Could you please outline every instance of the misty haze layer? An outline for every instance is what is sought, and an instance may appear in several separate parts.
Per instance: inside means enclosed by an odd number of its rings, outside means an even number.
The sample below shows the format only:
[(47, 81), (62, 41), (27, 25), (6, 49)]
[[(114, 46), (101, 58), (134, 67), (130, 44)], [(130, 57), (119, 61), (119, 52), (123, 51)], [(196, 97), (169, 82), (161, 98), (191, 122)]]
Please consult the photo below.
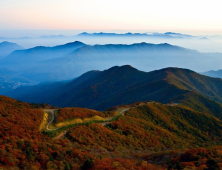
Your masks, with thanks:
[(129, 45), (119, 44), (95, 45), (91, 46), (78, 41), (53, 47), (48, 47), (40, 46), (25, 50), (17, 50), (0, 60), (1, 89), (0, 92), (4, 92), (22, 85), (30, 85), (37, 84), (42, 82), (63, 81), (69, 80), (75, 78), (88, 71), (93, 70), (103, 70), (116, 65), (130, 65), (144, 71), (150, 71), (168, 67), (174, 67), (187, 68), (199, 72), (204, 72), (209, 70), (222, 68), (222, 58), (220, 53), (201, 53), (197, 51), (184, 48), (164, 43), (165, 44), (159, 44), (137, 43)]
[[(25, 48), (32, 48), (36, 46), (55, 46), (59, 44), (64, 44), (68, 42), (80, 41), (90, 45), (101, 44), (127, 44), (140, 43), (142, 42), (158, 44), (163, 43), (167, 43), (180, 46), (191, 49), (197, 50), (201, 52), (222, 52), (222, 37), (218, 35), (219, 36), (195, 36), (177, 33), (170, 32), (162, 33), (127, 33), (123, 34), (109, 33), (95, 33), (91, 34), (87, 33), (87, 34), (82, 33), (77, 35), (75, 31), (73, 31), (73, 36), (70, 36), (70, 30), (68, 36), (60, 35), (40, 36), (35, 38), (29, 37), (14, 38), (0, 37), (0, 41), (7, 41), (14, 42), (20, 45)], [(31, 34), (34, 35), (36, 34)]]

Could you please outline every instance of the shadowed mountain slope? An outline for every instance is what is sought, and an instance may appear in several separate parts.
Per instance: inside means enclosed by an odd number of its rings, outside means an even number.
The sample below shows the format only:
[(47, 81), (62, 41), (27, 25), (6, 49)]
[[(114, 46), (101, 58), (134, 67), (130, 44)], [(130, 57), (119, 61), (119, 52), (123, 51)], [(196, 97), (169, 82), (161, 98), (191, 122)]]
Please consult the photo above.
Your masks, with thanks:
[[(104, 71), (91, 71), (84, 74), (78, 78), (68, 83), (56, 84), (52, 83), (52, 84), (19, 88), (5, 95), (18, 99), (22, 101), (38, 103), (47, 103), (62, 107), (72, 106), (92, 108), (100, 110), (104, 110), (115, 105), (132, 103), (138, 101), (143, 101), (152, 100), (164, 103), (175, 102), (179, 101), (187, 106), (191, 105), (199, 111), (199, 106), (203, 105), (211, 112), (217, 114), (222, 105), (214, 101), (222, 102), (222, 89), (221, 91), (222, 80), (201, 75), (193, 71), (187, 69), (171, 68), (167, 68), (150, 72), (142, 72), (128, 65), (120, 66), (116, 66)], [(192, 103), (192, 99), (196, 101), (196, 103)], [(204, 103), (212, 103), (208, 105)]]

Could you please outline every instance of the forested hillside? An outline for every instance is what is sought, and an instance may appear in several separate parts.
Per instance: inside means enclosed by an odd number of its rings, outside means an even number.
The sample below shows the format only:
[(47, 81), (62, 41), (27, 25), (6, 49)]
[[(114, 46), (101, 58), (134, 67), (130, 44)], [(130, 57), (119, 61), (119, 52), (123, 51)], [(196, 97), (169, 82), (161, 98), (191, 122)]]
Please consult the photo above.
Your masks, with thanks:
[(221, 88), (222, 84), (222, 80), (217, 78), (213, 78), (201, 75), (193, 71), (187, 69), (173, 68), (167, 68), (150, 72), (146, 72), (140, 71), (128, 65), (120, 67), (116, 66), (103, 71), (92, 71), (88, 72), (68, 83), (53, 83), (42, 85), (26, 87), (20, 88), (5, 94), (11, 97), (27, 102), (40, 103), (49, 103), (49, 104), (61, 107), (69, 107), (73, 106), (90, 108), (100, 110), (104, 110), (116, 105), (125, 104), (129, 104), (134, 102), (152, 100), (164, 103), (175, 102), (184, 102), (183, 98), (187, 96), (191, 97), (190, 100), (195, 96), (195, 101), (193, 104), (200, 102), (211, 103), (206, 105), (206, 107), (211, 107), (215, 105), (216, 112), (211, 110), (213, 114), (216, 113), (221, 105), (212, 100), (222, 102), (222, 92)]
[(202, 170), (210, 165), (207, 163), (212, 160), (219, 166), (221, 161), (222, 129), (221, 131), (222, 121), (213, 116), (208, 109), (200, 111), (196, 111), (189, 107), (181, 104), (162, 104), (154, 101), (134, 103), (130, 105), (124, 105), (112, 108), (103, 113), (84, 108), (69, 108), (59, 109), (57, 117), (57, 122), (62, 122), (70, 119), (81, 118), (85, 118), (97, 115), (102, 117), (111, 116), (113, 111), (123, 108), (128, 108), (123, 114), (110, 121), (105, 124), (93, 122), (90, 123), (78, 124), (65, 130), (66, 133), (60, 132), (62, 136), (60, 134), (54, 138), (47, 136), (51, 133), (55, 133), (58, 130), (43, 133), (40, 128), (43, 122), (45, 114), (41, 108), (47, 108), (50, 106), (44, 105), (32, 105), (15, 100), (7, 97), (1, 96), (0, 101), (0, 127), (0, 168), (7, 169), (70, 169), (74, 170), (83, 169), (141, 169), (158, 169), (191, 167)]

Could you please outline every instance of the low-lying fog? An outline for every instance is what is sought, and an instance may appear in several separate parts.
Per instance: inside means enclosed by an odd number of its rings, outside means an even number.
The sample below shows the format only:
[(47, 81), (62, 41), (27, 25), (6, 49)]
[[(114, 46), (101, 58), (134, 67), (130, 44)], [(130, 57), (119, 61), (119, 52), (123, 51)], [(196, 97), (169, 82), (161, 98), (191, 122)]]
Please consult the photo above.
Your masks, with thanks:
[(89, 37), (69, 36), (65, 36), (59, 35), (61, 36), (49, 36), (34, 38), (29, 37), (19, 38), (0, 38), (0, 42), (6, 41), (16, 43), (24, 48), (31, 48), (37, 46), (54, 46), (67, 43), (69, 42), (80, 41), (84, 43), (89, 45), (102, 44), (128, 44), (139, 43), (143, 42), (155, 44), (166, 43), (179, 46), (190, 49), (196, 50), (200, 52), (218, 52), (222, 53), (222, 37), (220, 36), (205, 36), (201, 37), (185, 38), (163, 38), (157, 37), (159, 38), (145, 37), (94, 37), (96, 36)]

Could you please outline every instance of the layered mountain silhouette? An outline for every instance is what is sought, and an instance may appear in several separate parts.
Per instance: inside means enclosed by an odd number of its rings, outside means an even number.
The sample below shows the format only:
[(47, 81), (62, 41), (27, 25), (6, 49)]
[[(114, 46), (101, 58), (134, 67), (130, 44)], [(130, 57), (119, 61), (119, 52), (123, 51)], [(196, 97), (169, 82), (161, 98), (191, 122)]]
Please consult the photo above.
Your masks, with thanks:
[(5, 57), (11, 53), (16, 50), (20, 50), (24, 48), (18, 45), (18, 44), (5, 41), (1, 43), (0, 44), (0, 59)]
[[(68, 43), (63, 45), (59, 45), (54, 47), (46, 47), (40, 46), (29, 49), (19, 50), (17, 50), (13, 52), (4, 58), (0, 60), (0, 75), (4, 80), (0, 81), (0, 84), (5, 84), (1, 86), (0, 87), (0, 94), (4, 91), (8, 91), (21, 85), (27, 85), (36, 84), (42, 81), (51, 81), (51, 79), (56, 80), (60, 80), (61, 78), (57, 76), (57, 75), (50, 64), (44, 69), (44, 65), (40, 64), (39, 62), (50, 59), (61, 57), (71, 52), (72, 52), (78, 48), (85, 46), (85, 44), (81, 42), (75, 41), (76, 42)], [(4, 70), (7, 70), (7, 75), (1, 73), (6, 71)], [(55, 78), (58, 77), (57, 79)]]
[(25, 64), (30, 63), (34, 63), (40, 61), (46, 60), (54, 58), (57, 58), (74, 51), (76, 49), (85, 46), (85, 44), (81, 42), (75, 41), (76, 42), (68, 43), (66, 44), (53, 47), (48, 47), (40, 46), (29, 49), (23, 50), (19, 50), (15, 51), (11, 54), (6, 57), (0, 61), (0, 62), (5, 64), (8, 65), (16, 65), (21, 63)]
[(213, 70), (209, 70), (211, 71), (204, 72), (201, 74), (208, 76), (218, 78), (222, 78), (222, 70), (216, 70), (218, 71)]
[(121, 34), (115, 33), (106, 33), (102, 32), (98, 33), (91, 33), (83, 32), (79, 34), (75, 37), (85, 37), (90, 38), (95, 37), (99, 38), (97, 37), (125, 37), (123, 38), (131, 37), (129, 38), (138, 37), (155, 38), (175, 38), (179, 39), (188, 38), (200, 38), (198, 37), (197, 37), (185, 34), (171, 32), (161, 33), (130, 33), (132, 32), (124, 33), (119, 33)]
[(187, 49), (177, 46), (171, 45), (166, 43), (162, 44), (158, 44), (140, 43), (128, 45), (122, 44), (92, 45), (86, 45), (80, 42), (74, 42), (63, 45), (52, 47), (37, 47), (25, 50), (21, 50), (15, 51), (0, 61), (0, 69), (5, 69), (10, 70), (14, 73), (10, 75), (10, 79), (25, 79), (31, 83), (28, 84), (35, 84), (44, 82), (48, 82), (69, 80), (79, 76), (84, 73), (91, 70), (103, 70), (111, 67), (115, 65), (130, 65), (144, 71), (150, 71), (168, 67), (173, 67), (186, 68), (200, 72), (214, 68), (220, 68), (221, 58), (219, 54), (215, 55), (211, 53), (201, 53), (197, 51)]
[[(128, 64), (145, 71), (149, 71), (162, 68), (169, 67), (173, 67), (188, 68), (193, 70), (198, 71), (209, 69), (213, 67), (219, 67), (220, 63), (221, 57), (215, 56), (209, 56), (205, 53), (199, 53), (199, 52), (168, 44), (159, 44), (137, 43), (139, 44), (125, 45), (120, 44), (115, 45), (111, 44), (105, 45), (95, 45), (93, 46), (87, 45), (77, 49), (70, 53), (61, 57), (51, 59), (38, 62), (28, 67), (24, 67), (20, 70), (23, 76), (30, 78), (35, 77), (39, 81), (58, 81), (64, 80), (71, 79), (79, 76), (85, 72), (96, 69), (103, 70), (107, 68), (111, 67), (115, 65), (124, 65)], [(216, 64), (215, 61), (219, 61)]]
[(74, 106), (91, 108), (99, 110), (104, 110), (116, 105), (125, 104), (129, 104), (134, 102), (152, 100), (164, 103), (170, 103), (174, 102), (183, 103), (184, 106), (190, 107), (198, 111), (202, 111), (201, 109), (207, 110), (210, 112), (218, 115), (222, 109), (220, 102), (222, 102), (222, 89), (221, 91), (222, 80), (201, 75), (193, 71), (187, 69), (173, 68), (167, 68), (150, 72), (144, 72), (136, 69), (129, 65), (120, 66), (116, 66), (104, 71), (91, 71), (84, 74), (78, 78), (68, 83), (55, 83), (19, 88), (9, 93), (6, 93), (6, 95), (22, 101), (34, 103), (47, 103), (61, 107), (69, 107)]

